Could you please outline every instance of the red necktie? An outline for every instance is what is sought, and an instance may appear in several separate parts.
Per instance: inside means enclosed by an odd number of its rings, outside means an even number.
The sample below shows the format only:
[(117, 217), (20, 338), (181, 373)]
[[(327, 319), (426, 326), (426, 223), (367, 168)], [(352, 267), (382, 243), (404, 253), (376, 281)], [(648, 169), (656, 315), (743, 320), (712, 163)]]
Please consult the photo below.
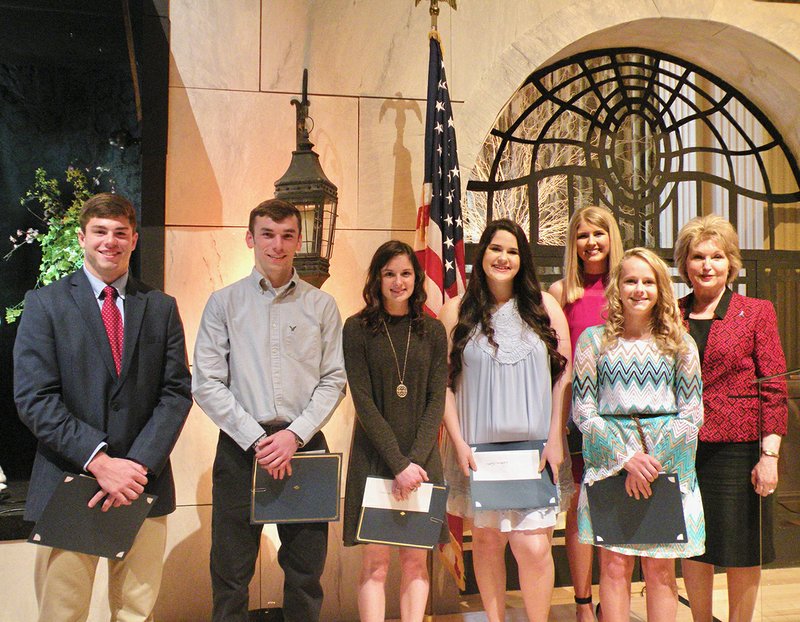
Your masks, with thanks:
[(116, 304), (117, 290), (111, 286), (106, 286), (103, 290), (103, 301), (101, 313), (109, 341), (117, 373), (119, 375), (121, 364), (121, 360), (123, 345), (123, 324), (121, 314)]

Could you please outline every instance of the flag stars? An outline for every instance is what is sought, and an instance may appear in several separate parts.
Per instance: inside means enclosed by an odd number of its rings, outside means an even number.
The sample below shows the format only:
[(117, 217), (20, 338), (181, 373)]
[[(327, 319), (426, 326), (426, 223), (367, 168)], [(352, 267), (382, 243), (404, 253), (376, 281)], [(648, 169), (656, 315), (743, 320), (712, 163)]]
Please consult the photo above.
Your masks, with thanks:
[(441, 123), (437, 122), (435, 126), (434, 131), (435, 131), (440, 134), (443, 133), (444, 129)]
[(460, 216), (458, 216), (455, 221), (456, 223), (457, 228), (462, 228), (462, 220)]
[[(448, 204), (452, 204), (453, 200), (453, 192), (451, 191), (446, 195), (446, 199), (448, 203)], [(451, 224), (453, 223), (448, 223)]]
[(447, 123), (449, 128), (455, 127), (454, 126), (454, 124), (452, 116), (450, 116)]
[(446, 271), (454, 270), (453, 269), (453, 264), (451, 261), (447, 260), (445, 262), (445, 267)]
[(460, 177), (459, 171), (458, 167), (455, 167), (449, 171), (449, 175), (452, 177)]
[(447, 237), (444, 242), (443, 244), (448, 248), (452, 248), (453, 246), (453, 240), (451, 237)]
[(438, 84), (438, 88), (440, 89), (447, 90), (448, 87), (447, 86), (446, 80), (440, 80)]
[[(447, 224), (448, 226), (452, 226), (453, 224), (453, 220), (451, 215), (449, 213), (445, 218), (444, 220)], [(452, 200), (451, 198), (450, 201)]]
[(435, 105), (437, 111), (439, 111), (444, 112), (445, 108), (443, 102), (441, 101), (437, 101)]

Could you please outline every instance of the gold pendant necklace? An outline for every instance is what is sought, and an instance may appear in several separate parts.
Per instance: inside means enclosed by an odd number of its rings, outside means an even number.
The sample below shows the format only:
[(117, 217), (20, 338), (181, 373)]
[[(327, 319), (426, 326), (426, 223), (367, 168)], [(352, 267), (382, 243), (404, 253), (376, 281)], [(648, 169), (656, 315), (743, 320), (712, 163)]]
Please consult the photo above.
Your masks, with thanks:
[(383, 319), (382, 321), (395, 361), (399, 379), (399, 383), (396, 388), (396, 393), (399, 398), (403, 398), (407, 396), (408, 392), (408, 388), (404, 383), (404, 378), (407, 366), (408, 354), (410, 348), (411, 326), (411, 320), (409, 317), (409, 327), (407, 341), (407, 345), (405, 353), (403, 369), (401, 374), (399, 363), (399, 360), (385, 321)]

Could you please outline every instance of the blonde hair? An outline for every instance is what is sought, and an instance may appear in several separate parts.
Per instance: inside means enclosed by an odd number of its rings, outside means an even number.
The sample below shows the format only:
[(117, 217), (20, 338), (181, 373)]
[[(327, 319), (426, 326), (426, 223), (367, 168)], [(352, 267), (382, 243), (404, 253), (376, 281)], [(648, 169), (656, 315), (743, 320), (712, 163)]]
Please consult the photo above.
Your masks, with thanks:
[(686, 266), (689, 255), (693, 246), (709, 240), (714, 241), (724, 253), (729, 262), (727, 284), (731, 284), (736, 278), (742, 266), (742, 261), (737, 232), (727, 219), (715, 214), (690, 219), (680, 230), (674, 249), (674, 263), (684, 281), (691, 286)]
[(645, 262), (653, 271), (658, 292), (658, 297), (650, 318), (651, 333), (661, 351), (669, 356), (676, 356), (684, 353), (687, 348), (684, 338), (686, 332), (675, 297), (667, 264), (651, 250), (643, 247), (636, 247), (625, 252), (620, 262), (613, 267), (605, 292), (608, 303), (608, 317), (604, 327), (603, 347), (606, 348), (614, 345), (623, 332), (624, 326), (623, 307), (620, 294), (620, 280), (624, 263), (629, 259), (637, 258)]
[(561, 302), (562, 306), (580, 299), (584, 293), (584, 274), (583, 261), (577, 256), (577, 233), (580, 226), (586, 224), (603, 229), (609, 235), (609, 252), (607, 260), (609, 268), (616, 265), (622, 257), (623, 249), (620, 232), (613, 215), (608, 209), (594, 205), (583, 207), (575, 211), (569, 221), (564, 259), (564, 276), (562, 298)]

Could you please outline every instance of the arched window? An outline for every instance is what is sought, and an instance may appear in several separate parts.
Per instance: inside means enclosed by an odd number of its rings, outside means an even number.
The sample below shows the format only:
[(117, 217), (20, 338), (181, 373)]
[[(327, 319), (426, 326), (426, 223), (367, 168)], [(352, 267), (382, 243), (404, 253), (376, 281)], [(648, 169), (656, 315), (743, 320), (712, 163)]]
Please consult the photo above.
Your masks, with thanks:
[(543, 282), (558, 279), (568, 218), (576, 208), (591, 204), (605, 205), (617, 215), (625, 246), (647, 245), (669, 260), (678, 230), (689, 219), (699, 214), (717, 213), (729, 219), (738, 231), (746, 266), (739, 278), (739, 290), (775, 301), (783, 324), (787, 356), (799, 340), (794, 336), (800, 321), (800, 292), (797, 288), (800, 244), (800, 173), (795, 159), (768, 118), (740, 92), (706, 70), (678, 58), (647, 49), (590, 50), (535, 71), (511, 99), (485, 141), (468, 185), (463, 209), (466, 241), (476, 241), (488, 218), (510, 217), (527, 228)]

